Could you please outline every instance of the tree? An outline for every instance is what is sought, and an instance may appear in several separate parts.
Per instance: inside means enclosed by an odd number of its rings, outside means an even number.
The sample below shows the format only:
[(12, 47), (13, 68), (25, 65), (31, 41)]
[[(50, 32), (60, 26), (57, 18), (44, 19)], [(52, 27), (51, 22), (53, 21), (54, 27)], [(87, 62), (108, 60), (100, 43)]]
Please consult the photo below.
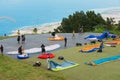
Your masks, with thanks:
[(111, 30), (113, 29), (113, 26), (115, 22), (114, 23), (114, 18), (108, 18), (107, 16), (106, 25), (106, 29)]
[(37, 29), (37, 28), (34, 28), (33, 31), (36, 35), (38, 30)]
[(18, 37), (20, 34), (20, 30), (17, 31)]
[(120, 22), (119, 20), (117, 30), (119, 30), (120, 32)]
[(95, 26), (103, 24), (102, 25), (106, 24), (105, 23), (105, 21), (99, 13), (96, 14), (94, 11), (88, 11), (86, 12), (87, 18), (87, 22), (88, 22), (86, 26), (87, 28), (86, 32), (87, 31), (94, 31), (95, 30)]
[(96, 26), (99, 25), (105, 25), (105, 21), (99, 13), (97, 14), (93, 11), (88, 11), (85, 13), (82, 11), (78, 12), (80, 11), (77, 11), (71, 15), (68, 16), (68, 18), (63, 18), (61, 24), (61, 26), (56, 29), (56, 31), (69, 33), (70, 32), (71, 33), (74, 29), (75, 33), (76, 31), (77, 33), (80, 28), (84, 29), (84, 32), (89, 31), (94, 31)]

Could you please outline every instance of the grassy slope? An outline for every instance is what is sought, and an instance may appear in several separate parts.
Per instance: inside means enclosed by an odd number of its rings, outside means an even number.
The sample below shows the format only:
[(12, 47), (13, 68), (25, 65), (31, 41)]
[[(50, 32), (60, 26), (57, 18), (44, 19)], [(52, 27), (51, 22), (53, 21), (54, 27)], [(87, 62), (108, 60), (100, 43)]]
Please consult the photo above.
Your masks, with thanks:
[[(104, 48), (102, 53), (99, 53), (95, 52), (86, 54), (78, 52), (78, 50), (82, 47), (76, 47), (68, 49), (61, 50), (59, 51), (55, 51), (56, 57), (52, 60), (58, 61), (56, 62), (61, 62), (57, 59), (59, 55), (60, 56), (64, 56), (64, 58), (70, 61), (72, 61), (80, 64), (79, 66), (69, 69), (57, 72), (52, 72), (58, 74), (58, 75), (60, 74), (64, 74), (64, 78), (65, 77), (69, 80), (119, 80), (120, 78), (120, 60), (116, 61), (108, 62), (108, 63), (97, 66), (92, 66), (86, 65), (83, 63), (88, 61), (95, 60), (102, 58), (107, 57), (108, 57), (116, 55), (120, 55), (120, 45), (118, 45), (118, 46), (114, 48), (115, 47), (106, 47)], [(33, 62), (38, 60), (38, 61), (42, 62), (42, 68), (45, 68), (46, 66), (46, 61), (44, 60), (38, 59), (35, 57), (36, 58), (31, 58), (26, 61), (28, 62), (32, 62), (33, 60)]]
[[(98, 59), (102, 58), (116, 55), (120, 55), (120, 45), (118, 45), (118, 46), (114, 48), (115, 47), (106, 47), (104, 48), (102, 53), (99, 53), (95, 52), (86, 54), (78, 52), (83, 46), (81, 47), (77, 47), (61, 50), (53, 52), (56, 56), (53, 60), (60, 62), (57, 58), (59, 57), (57, 56), (64, 56), (64, 58), (70, 61), (72, 61), (80, 64), (79, 66), (72, 68), (61, 71), (55, 72), (49, 71), (45, 68), (47, 68), (46, 60), (39, 59), (35, 57), (24, 60), (15, 60), (8, 57), (2, 56), (0, 54), (0, 80), (39, 80), (37, 79), (42, 80), (119, 80), (120, 76), (120, 60), (116, 61), (114, 61), (104, 64), (97, 66), (89, 66), (84, 64), (84, 62)], [(40, 61), (42, 63), (41, 67), (37, 68), (32, 67), (33, 63), (37, 61)], [(64, 79), (65, 78), (67, 79)]]
[(14, 36), (0, 36), (0, 40), (6, 39), (9, 38), (16, 37)]
[[(75, 80), (97, 80), (95, 79), (100, 80), (118, 80), (120, 77), (120, 70), (119, 65), (120, 67), (120, 61), (112, 62), (111, 62), (107, 64), (100, 65), (95, 67), (86, 65), (85, 66), (84, 62), (92, 60), (94, 60), (104, 57), (108, 57), (113, 55), (117, 55), (120, 54), (120, 47), (114, 48), (108, 47), (104, 49), (104, 52), (99, 54), (95, 52), (94, 53), (86, 54), (80, 53), (76, 51), (80, 48), (77, 47), (76, 48), (70, 51), (68, 50), (65, 51), (67, 52), (61, 55), (67, 54), (65, 56), (66, 59), (76, 62), (80, 64), (80, 66), (70, 69), (67, 71), (61, 71), (65, 73), (63, 74), (66, 74), (66, 76), (72, 78), (72, 80), (74, 79)], [(67, 56), (68, 55), (70, 56)]]
[(10, 57), (2, 56), (0, 54), (0, 80), (67, 80), (65, 79), (64, 78), (59, 76), (60, 75), (56, 75), (56, 74), (44, 69), (43, 71), (43, 69), (39, 67), (39, 68), (32, 67), (32, 65), (28, 64), (23, 60), (17, 60), (9, 58)]

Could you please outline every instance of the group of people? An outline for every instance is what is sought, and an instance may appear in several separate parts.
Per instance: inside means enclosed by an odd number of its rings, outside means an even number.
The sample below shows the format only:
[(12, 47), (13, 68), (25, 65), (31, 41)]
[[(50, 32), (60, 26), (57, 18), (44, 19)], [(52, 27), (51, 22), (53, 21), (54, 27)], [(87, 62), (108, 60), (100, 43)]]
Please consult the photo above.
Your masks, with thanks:
[[(18, 52), (21, 56), (24, 52), (24, 49), (21, 45), (18, 49)], [(46, 51), (44, 43), (43, 45), (42, 43), (41, 48), (42, 53), (45, 53)], [(67, 45), (67, 38), (65, 36), (64, 41), (65, 42), (64, 47), (68, 46)], [(23, 35), (21, 36), (22, 38), (22, 43), (25, 43), (25, 36)], [(17, 37), (19, 38), (17, 40), (19, 44), (20, 42), (20, 36)]]
[[(19, 29), (17, 33), (18, 34), (17, 41), (19, 45), (21, 40), (22, 45), (23, 44), (24, 44), (26, 39), (25, 36), (26, 35), (21, 35), (20, 37), (20, 31)], [(21, 45), (18, 49), (18, 53), (21, 55), (25, 53), (24, 50), (23, 46)], [(41, 45), (42, 53), (45, 52), (46, 52), (45, 47), (45, 45), (43, 44)], [(55, 36), (55, 33), (53, 33), (53, 36)]]
[(24, 44), (26, 39), (25, 36), (26, 35), (20, 35), (22, 36), (18, 35), (17, 40), (20, 45), (20, 40), (22, 40), (22, 44)]
[[(25, 53), (24, 50), (23, 46), (20, 46), (18, 49), (18, 53), (21, 55)], [(42, 53), (45, 53), (46, 51), (44, 43), (43, 45), (42, 43), (41, 48)]]

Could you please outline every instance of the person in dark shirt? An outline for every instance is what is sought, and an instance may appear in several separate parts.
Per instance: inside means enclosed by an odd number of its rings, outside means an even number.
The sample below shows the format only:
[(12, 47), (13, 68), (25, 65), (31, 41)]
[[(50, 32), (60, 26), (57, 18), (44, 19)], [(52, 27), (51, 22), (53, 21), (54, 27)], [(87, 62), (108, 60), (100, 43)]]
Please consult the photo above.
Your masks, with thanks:
[(4, 48), (2, 44), (0, 47), (1, 53), (3, 55)]
[(64, 40), (65, 42), (64, 47), (68, 46), (67, 45), (67, 38), (65, 36)]
[(25, 35), (20, 36), (22, 37), (22, 44), (24, 44), (26, 39), (25, 36)]
[(57, 33), (53, 32), (51, 34), (54, 38), (56, 34)]
[(46, 52), (45, 47), (45, 45), (43, 44), (41, 45), (42, 53), (45, 53)]
[(20, 43), (20, 36), (18, 36), (17, 39), (18, 43)]
[(21, 56), (23, 53), (23, 47), (21, 45), (18, 49), (18, 52)]

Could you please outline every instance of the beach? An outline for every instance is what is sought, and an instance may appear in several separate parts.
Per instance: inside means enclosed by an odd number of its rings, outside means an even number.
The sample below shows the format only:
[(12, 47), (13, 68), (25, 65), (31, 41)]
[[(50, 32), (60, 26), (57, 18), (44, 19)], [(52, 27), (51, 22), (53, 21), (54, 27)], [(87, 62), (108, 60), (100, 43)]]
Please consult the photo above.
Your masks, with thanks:
[(18, 30), (20, 30), (20, 34), (22, 35), (23, 34), (34, 34), (33, 29), (36, 28), (37, 28), (37, 34), (40, 34), (52, 32), (55, 31), (53, 30), (57, 28), (62, 24), (59, 22), (54, 22), (56, 23), (52, 23), (41, 25), (29, 27), (20, 29), (13, 31), (11, 32), (13, 33), (8, 36), (15, 36), (19, 34), (17, 34)]
[[(47, 33), (55, 31), (53, 30), (57, 28), (61, 25), (61, 21), (57, 22), (49, 23), (46, 23), (42, 25), (35, 25), (29, 26), (29, 25), (24, 27), (20, 29), (18, 28), (18, 30), (13, 30), (15, 31), (11, 31), (13, 32), (8, 36), (13, 36), (17, 35), (17, 33), (18, 31), (19, 30), (20, 30), (20, 33), (23, 34), (34, 34), (33, 29), (36, 28), (37, 28), (37, 34)], [(105, 9), (107, 8), (103, 9), (93, 9), (94, 11), (100, 13), (103, 18), (103, 19), (107, 20), (107, 18), (114, 18), (112, 19), (116, 22), (114, 23), (118, 23), (120, 20), (120, 12), (119, 8), (120, 10), (119, 6), (118, 8), (109, 8)]]
[(93, 9), (94, 11), (100, 13), (103, 18), (103, 19), (107, 20), (107, 18), (112, 18), (116, 25), (117, 22), (117, 25), (120, 20), (120, 7), (112, 7), (110, 8), (105, 8), (97, 9)]

